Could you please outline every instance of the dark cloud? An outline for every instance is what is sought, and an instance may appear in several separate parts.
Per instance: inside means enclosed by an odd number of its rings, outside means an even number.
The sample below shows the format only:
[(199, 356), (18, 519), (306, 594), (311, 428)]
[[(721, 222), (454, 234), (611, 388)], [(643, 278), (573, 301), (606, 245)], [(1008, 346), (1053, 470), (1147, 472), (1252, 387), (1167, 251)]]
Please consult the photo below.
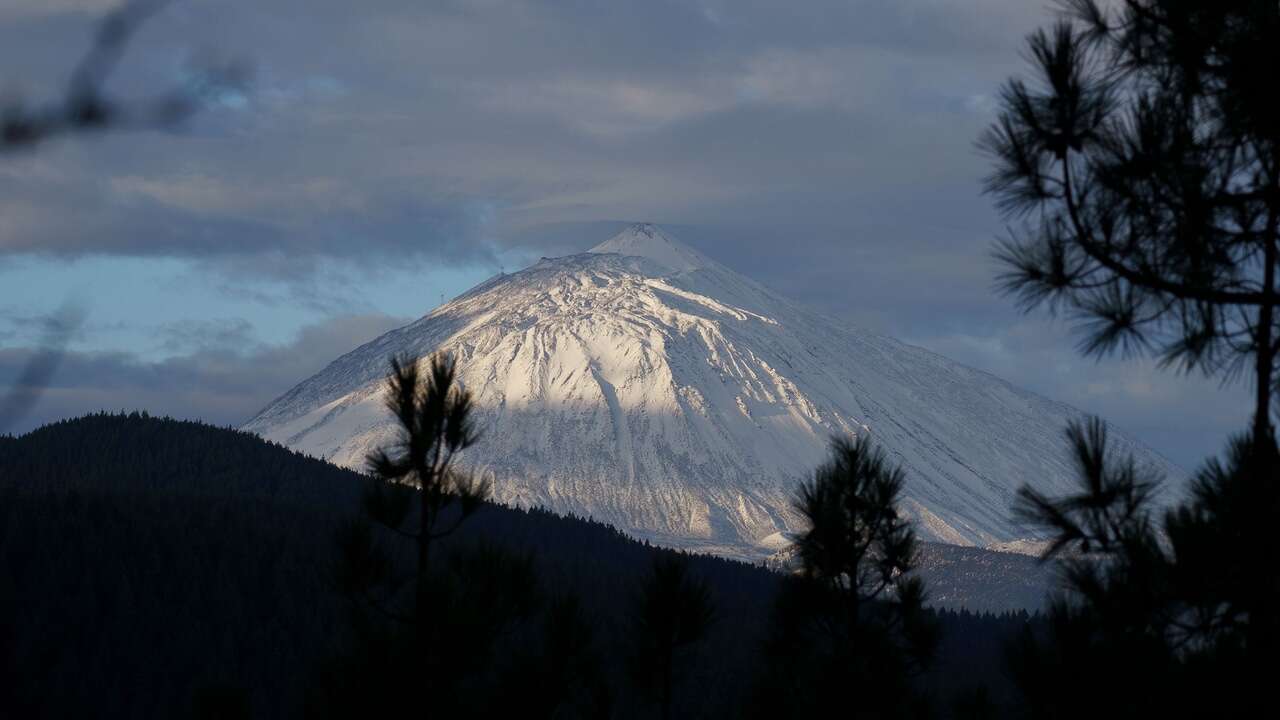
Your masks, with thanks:
[[(321, 178), (263, 186), (254, 182), (241, 184), (230, 169), (154, 177), (131, 173), (95, 179), (93, 173), (65, 173), (54, 165), (73, 156), (114, 154), (124, 144), (116, 143), (94, 147), (61, 147), (45, 155), (14, 158), (0, 171), (0, 212), (8, 221), (0, 224), (0, 252), (69, 256), (104, 255), (190, 257), (225, 263), (224, 270), (283, 278), (313, 275), (317, 259), (339, 257), (365, 265), (426, 258), (458, 262), (490, 259), (491, 251), (478, 235), (480, 214), (470, 202), (416, 197), (406, 187), (375, 192), (368, 188), (340, 187)], [(182, 139), (168, 137), (151, 140), (181, 152)]]
[[(617, 2), (489, 0), (348, 2), (344, 0), (182, 0), (142, 29), (113, 89), (141, 96), (185, 78), (201, 54), (251, 61), (256, 71), (248, 94), (215, 96), (183, 132), (139, 134), (105, 141), (62, 141), (0, 162), (0, 253), (194, 257), (234, 295), (304, 305), (325, 314), (344, 313), (342, 283), (377, 282), (379, 268), (497, 262), (502, 253), (556, 255), (585, 249), (626, 221), (658, 221), (710, 256), (829, 314), (930, 347), (1055, 397), (1106, 413), (1180, 461), (1213, 451), (1245, 418), (1230, 410), (1239, 394), (1156, 373), (1149, 364), (1081, 362), (1068, 331), (1040, 316), (1022, 317), (992, 291), (991, 243), (1002, 229), (979, 187), (988, 166), (973, 142), (992, 117), (992, 97), (1006, 77), (1023, 71), (1022, 37), (1051, 18), (1051, 3), (1020, 0), (630, 0)], [(0, 2), (0, 91), (53, 98), (105, 1)], [(139, 374), (160, 373), (188, 409), (208, 401), (208, 417), (231, 418), (258, 402), (231, 381), (253, 354), (197, 349), (166, 365), (135, 363), (126, 356), (82, 356), (84, 385), (66, 389), (82, 407), (96, 371), (128, 388)], [(269, 374), (282, 388), (306, 375), (281, 356)], [(208, 398), (177, 382), (182, 373), (207, 373)], [(336, 263), (352, 270), (341, 278), (327, 272)], [(149, 393), (166, 409), (170, 395)]]
[[(303, 329), (294, 341), (281, 345), (246, 345), (247, 331), (239, 322), (215, 323), (219, 327), (168, 328), (160, 334), (190, 351), (157, 362), (148, 362), (129, 352), (66, 352), (61, 355), (56, 369), (31, 409), (8, 432), (22, 432), (54, 420), (100, 410), (146, 410), (154, 414), (197, 419), (220, 425), (239, 425), (300, 380), (322, 369), (327, 363), (360, 344), (406, 322), (402, 319), (376, 315), (338, 317)], [(13, 385), (34, 360), (40, 360), (44, 351), (37, 348), (0, 349), (0, 387), (21, 391)]]
[[(285, 252), (295, 262), (270, 266), (277, 272), (307, 272), (315, 255), (379, 262), (406, 252), (456, 262), (491, 259), (491, 249), (547, 224), (642, 217), (729, 227), (745, 216), (776, 234), (844, 223), (857, 204), (882, 208), (885, 195), (941, 179), (971, 183), (977, 170), (969, 149), (980, 123), (969, 103), (1016, 64), (1016, 41), (1038, 16), (1017, 0), (870, 2), (813, 2), (805, 10), (755, 2), (452, 2), (427, 4), (389, 0), (353, 6), (334, 0), (283, 0), (277, 3), (183, 0), (144, 27), (118, 75), (124, 91), (168, 86), (200, 51), (251, 59), (258, 71), (250, 94), (213, 102), (181, 135), (153, 134), (111, 143), (64, 142), (54, 150), (7, 162), (0, 183), (7, 223), (0, 229), (0, 251), (185, 256), (238, 256)], [(87, 14), (105, 3), (68, 1), (0, 9), (0, 61), (23, 72), (0, 80), (51, 97), (91, 26)], [(805, 198), (813, 211), (801, 216), (794, 199)]]

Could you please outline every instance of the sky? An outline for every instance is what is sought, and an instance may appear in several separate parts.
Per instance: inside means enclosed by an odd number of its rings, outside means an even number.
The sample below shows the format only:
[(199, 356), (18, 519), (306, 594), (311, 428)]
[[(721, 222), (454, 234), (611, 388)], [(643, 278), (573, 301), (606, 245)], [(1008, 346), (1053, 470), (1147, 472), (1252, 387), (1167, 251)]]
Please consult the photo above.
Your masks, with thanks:
[[(990, 252), (1004, 225), (980, 189), (990, 164), (974, 143), (995, 115), (994, 96), (1005, 79), (1025, 72), (1024, 37), (1053, 19), (1051, 3), (1032, 0), (616, 0), (609, 2), (340, 0), (176, 0), (142, 26), (108, 85), (114, 97), (146, 99), (181, 87), (200, 96), (200, 110), (179, 128), (66, 137), (0, 157), (0, 389), (9, 385), (62, 326), (73, 332), (47, 391), (10, 433), (92, 410), (136, 409), (236, 426), (278, 395), (350, 349), (418, 316), (498, 271), (587, 249), (629, 222), (654, 222), (707, 255), (829, 315), (917, 344), (1107, 419), (1189, 470), (1248, 424), (1248, 388), (1159, 370), (1146, 358), (1083, 359), (1071, 323), (1039, 311), (1024, 315), (992, 289), (999, 268)], [(0, 105), (56, 103), (111, 0), (0, 0)], [(231, 88), (209, 81), (209, 67), (246, 68), (247, 83)]]

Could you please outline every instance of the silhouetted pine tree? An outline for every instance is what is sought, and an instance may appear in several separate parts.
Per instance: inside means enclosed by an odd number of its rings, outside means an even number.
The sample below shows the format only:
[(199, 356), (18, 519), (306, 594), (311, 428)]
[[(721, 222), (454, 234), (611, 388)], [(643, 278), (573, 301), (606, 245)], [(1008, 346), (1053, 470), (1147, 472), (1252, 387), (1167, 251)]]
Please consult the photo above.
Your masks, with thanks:
[[(450, 706), (462, 676), (476, 669), (496, 627), (529, 611), (534, 584), (531, 561), (488, 548), (450, 558), (446, 568), (432, 566), (432, 545), (452, 533), (481, 506), (488, 492), (487, 484), (455, 466), (458, 454), (475, 443), (470, 394), (456, 385), (456, 366), (451, 356), (432, 356), (423, 378), (418, 358), (392, 358), (386, 389), (386, 406), (399, 422), (399, 436), (390, 447), (372, 451), (367, 461), (372, 476), (362, 497), (365, 517), (348, 524), (339, 534), (338, 588), (391, 625), (387, 626), (371, 618), (357, 618), (356, 628), (362, 672), (357, 674), (357, 692), (383, 699), (386, 708), (423, 706), (428, 700), (436, 707)], [(412, 573), (401, 572), (403, 552), (386, 548), (379, 538), (385, 535), (411, 542), (415, 552)], [(477, 586), (491, 586), (508, 605), (492, 608), (493, 597), (474, 597)], [(482, 608), (492, 614), (482, 619), (474, 613)], [(402, 688), (414, 688), (406, 697)], [(375, 532), (375, 524), (388, 532)]]
[(872, 718), (916, 717), (926, 712), (924, 700), (916, 691), (912, 680), (932, 662), (938, 640), (936, 623), (923, 608), (924, 584), (911, 575), (916, 545), (913, 528), (896, 511), (904, 476), (869, 439), (833, 440), (831, 457), (801, 488), (795, 506), (810, 525), (794, 542), (803, 571), (783, 587), (775, 612), (774, 626), (766, 649), (768, 661), (755, 710), (762, 716), (798, 716), (838, 710), (846, 716)]
[(1054, 540), (1045, 557), (1060, 559), (1066, 591), (1052, 604), (1044, 634), (1026, 633), (1010, 650), (1009, 668), (1024, 701), (1027, 716), (1072, 718), (1104, 703), (1110, 712), (1178, 717), (1241, 716), (1266, 699), (1270, 688), (1263, 669), (1272, 665), (1278, 649), (1277, 615), (1280, 607), (1280, 574), (1273, 563), (1278, 545), (1270, 519), (1280, 510), (1280, 455), (1274, 446), (1259, 448), (1250, 435), (1233, 440), (1226, 465), (1212, 459), (1196, 474), (1188, 499), (1159, 516), (1151, 501), (1156, 480), (1129, 460), (1109, 453), (1104, 425), (1098, 420), (1068, 430), (1081, 483), (1079, 494), (1051, 499), (1024, 487), (1017, 510), (1026, 519), (1052, 531)]
[[(453, 533), (480, 506), (490, 490), (486, 482), (456, 467), (457, 455), (476, 442), (470, 393), (455, 385), (456, 365), (449, 355), (432, 356), (426, 378), (421, 377), (417, 358), (392, 358), (386, 391), (386, 405), (399, 423), (399, 435), (390, 448), (376, 450), (367, 457), (372, 477), (362, 500), (367, 519), (412, 542), (416, 550), (412, 613), (407, 613), (395, 603), (402, 584), (391, 579), (391, 558), (378, 542), (367, 520), (357, 521), (343, 531), (340, 540), (342, 559), (339, 565), (339, 582), (343, 589), (377, 611), (425, 629), (432, 615), (431, 554), (433, 543)], [(385, 595), (373, 594), (383, 588)]]
[[(451, 544), (443, 554), (436, 548), (482, 506), (490, 486), (456, 467), (457, 455), (476, 442), (469, 393), (456, 385), (456, 365), (450, 356), (432, 356), (426, 377), (420, 377), (419, 362), (411, 358), (392, 359), (387, 385), (387, 406), (399, 421), (400, 436), (392, 446), (369, 454), (372, 477), (362, 498), (366, 518), (347, 525), (340, 534), (339, 586), (365, 611), (353, 615), (353, 650), (320, 670), (309, 712), (336, 717), (395, 715), (481, 718), (517, 715), (536, 718), (598, 716), (607, 710), (611, 695), (596, 662), (591, 628), (573, 595), (544, 596), (532, 556), (490, 544)], [(392, 537), (412, 541), (414, 559), (383, 545), (375, 531), (379, 525)]]
[[(429, 617), (431, 593), (429, 578), (431, 544), (455, 531), (481, 504), (490, 491), (486, 482), (454, 466), (457, 454), (474, 444), (477, 436), (471, 416), (471, 393), (456, 385), (456, 364), (448, 354), (431, 357), (428, 377), (420, 378), (419, 362), (414, 358), (393, 358), (387, 384), (387, 407), (399, 421), (399, 437), (389, 450), (380, 448), (369, 455), (368, 466), (375, 480), (365, 498), (365, 511), (376, 522), (415, 541), (417, 548), (417, 570), (415, 578), (415, 600), (419, 617)], [(417, 499), (416, 531), (406, 532), (404, 528), (414, 495)], [(458, 510), (447, 527), (440, 528), (445, 511), (456, 504)]]
[(653, 565), (638, 592), (632, 621), (634, 646), (633, 669), (642, 688), (657, 698), (662, 718), (668, 720), (673, 716), (673, 692), (677, 674), (676, 664), (679, 651), (695, 645), (703, 639), (715, 619), (715, 609), (708, 586), (700, 579), (690, 574), (688, 561), (684, 556), (673, 553), (663, 553), (655, 557)]
[(1080, 713), (1143, 714), (1179, 717), (1234, 716), (1263, 698), (1259, 671), (1275, 661), (1280, 575), (1273, 564), (1278, 542), (1269, 527), (1280, 504), (1280, 466), (1271, 419), (1278, 351), (1275, 275), (1280, 256), (1280, 108), (1273, 98), (1280, 6), (1266, 0), (1127, 0), (1105, 5), (1094, 0), (1070, 0), (1058, 25), (1029, 38), (1040, 86), (1011, 81), (1002, 94), (1002, 116), (981, 142), (998, 164), (987, 185), (1010, 219), (1028, 219), (1001, 247), (999, 256), (1009, 267), (1003, 284), (1026, 304), (1065, 308), (1086, 322), (1085, 353), (1154, 349), (1163, 363), (1230, 378), (1247, 368), (1255, 380), (1254, 419), (1249, 436), (1233, 441), (1226, 466), (1212, 460), (1197, 474), (1189, 498), (1162, 516), (1153, 505), (1157, 477), (1108, 452), (1105, 428), (1098, 420), (1069, 428), (1068, 435), (1081, 482), (1078, 494), (1054, 499), (1024, 488), (1017, 510), (1054, 534), (1045, 557), (1060, 559), (1066, 591), (1052, 604), (1043, 633), (1028, 632), (1011, 650), (1009, 666), (1030, 717), (1078, 717)]
[(1001, 92), (1001, 117), (980, 141), (997, 165), (986, 186), (1010, 221), (1022, 221), (997, 252), (1008, 269), (1001, 282), (1029, 308), (1046, 303), (1051, 310), (1064, 309), (1082, 321), (1085, 332), (1082, 348), (1088, 354), (1153, 350), (1164, 364), (1230, 377), (1248, 368), (1255, 382), (1253, 441), (1265, 444), (1273, 433), (1270, 415), (1278, 350), (1276, 270), (1280, 257), (1280, 105), (1275, 100), (1276, 37), (1280, 37), (1280, 6), (1270, 0), (1122, 0), (1112, 3), (1066, 0), (1062, 19), (1049, 31), (1038, 31), (1028, 40), (1038, 82), (1010, 81)]

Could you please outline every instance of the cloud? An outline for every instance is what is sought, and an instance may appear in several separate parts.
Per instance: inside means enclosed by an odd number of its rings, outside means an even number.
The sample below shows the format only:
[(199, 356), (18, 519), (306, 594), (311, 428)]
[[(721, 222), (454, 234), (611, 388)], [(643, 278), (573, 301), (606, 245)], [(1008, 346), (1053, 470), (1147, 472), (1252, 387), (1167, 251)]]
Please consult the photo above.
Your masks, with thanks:
[(100, 181), (58, 178), (45, 182), (30, 177), (0, 177), (0, 190), (6, 190), (0, 229), (0, 252), (74, 256), (111, 254), (131, 256), (206, 257), (255, 256), (284, 251), (304, 262), (309, 258), (338, 257), (384, 261), (393, 257), (427, 257), (455, 261), (488, 258), (492, 251), (482, 240), (481, 218), (475, 214), (471, 203), (455, 198), (434, 198), (411, 187), (389, 181), (385, 188), (359, 184), (338, 176), (293, 177), (268, 186), (239, 183), (234, 174), (210, 169), (151, 175), (127, 171)]
[[(806, 13), (768, 3), (625, 2), (602, 7), (521, 2), (366, 3), (357, 14), (342, 2), (283, 0), (269, 12), (260, 3), (184, 0), (151, 20), (117, 75), (124, 87), (164, 88), (189, 73), (191, 55), (205, 48), (253, 62), (258, 71), (250, 94), (234, 103), (207, 108), (182, 135), (135, 135), (103, 142), (73, 141), (28, 157), (6, 158), (1, 187), (0, 253), (245, 256), (267, 253), (388, 261), (405, 252), (446, 262), (490, 261), (497, 246), (534, 224), (647, 216), (678, 222), (722, 222), (744, 208), (783, 207), (793, 192), (838, 199), (853, 179), (938, 173), (958, 160), (971, 180), (973, 122), (945, 135), (960, 151), (939, 156), (926, 138), (993, 87), (1018, 58), (1012, 49), (995, 71), (992, 47), (1011, 47), (1033, 15), (1015, 1), (814, 2)], [(65, 76), (87, 19), (53, 13), (0, 22), (0, 58), (8, 67), (36, 64), (33, 77)], [(502, 209), (487, 227), (465, 210), (478, 204)]]
[[(55, 258), (174, 257), (192, 261), (228, 295), (270, 306), (289, 304), (330, 316), (350, 313), (347, 288), (378, 284), (386, 268), (494, 265), (511, 254), (556, 255), (586, 249), (623, 221), (661, 222), (706, 254), (828, 314), (916, 342), (1055, 397), (1113, 417), (1180, 461), (1217, 449), (1222, 435), (1239, 425), (1232, 393), (1158, 374), (1149, 364), (1080, 362), (1068, 332), (1039, 315), (1023, 317), (992, 291), (991, 243), (1002, 227), (980, 187), (989, 164), (974, 148), (1002, 81), (1024, 70), (1023, 36), (1053, 19), (1046, 4), (1021, 0), (622, 0), (606, 3), (505, 0), (372, 0), (355, 7), (345, 0), (181, 0), (146, 24), (112, 82), (115, 92), (138, 97), (188, 80), (192, 59), (204, 51), (253, 63), (254, 83), (246, 95), (211, 103), (180, 132), (69, 139), (24, 155), (0, 157), (0, 257), (39, 254)], [(233, 322), (156, 332), (156, 343), (180, 355), (167, 364), (145, 363), (128, 354), (79, 355), (84, 381), (61, 389), (65, 409), (86, 408), (92, 393), (129, 407), (129, 394), (92, 388), (95, 371), (111, 387), (129, 387), (157, 406), (224, 419), (256, 409), (265, 387), (238, 386), (250, 360), (273, 361), (271, 386), (285, 387), (311, 371), (260, 348), (228, 350), (238, 330)], [(0, 2), (0, 91), (35, 100), (56, 98), (90, 31), (93, 2)], [(136, 379), (148, 374), (172, 392), (156, 394)], [(218, 391), (195, 398), (198, 372)]]
[(123, 4), (123, 0), (0, 0), (0, 22), (46, 15), (69, 13), (75, 13), (93, 16), (97, 16), (115, 9)]
[(572, 127), (600, 136), (618, 136), (641, 132), (652, 132), (672, 123), (686, 120), (713, 112), (723, 107), (721, 100), (686, 87), (604, 79), (567, 76), (550, 80), (535, 86), (519, 84), (496, 88), (484, 87), (476, 90), (477, 100), (488, 107), (508, 112), (549, 116)]
[[(160, 361), (148, 362), (126, 352), (64, 352), (48, 386), (42, 389), (34, 406), (9, 432), (22, 432), (54, 420), (100, 410), (147, 410), (153, 414), (198, 419), (219, 425), (239, 425), (294, 384), (322, 369), (325, 364), (384, 332), (404, 324), (404, 319), (375, 315), (337, 317), (302, 329), (293, 341), (280, 345), (246, 345), (246, 322), (229, 320), (212, 327), (167, 327), (160, 335), (169, 339), (171, 349), (188, 351)], [(41, 351), (35, 348), (0, 348), (0, 387), (9, 388)]]
[(165, 324), (155, 334), (160, 343), (160, 348), (169, 354), (178, 355), (198, 350), (221, 351), (233, 351), (253, 348), (256, 344), (253, 340), (253, 324), (242, 318), (225, 318), (219, 319)]

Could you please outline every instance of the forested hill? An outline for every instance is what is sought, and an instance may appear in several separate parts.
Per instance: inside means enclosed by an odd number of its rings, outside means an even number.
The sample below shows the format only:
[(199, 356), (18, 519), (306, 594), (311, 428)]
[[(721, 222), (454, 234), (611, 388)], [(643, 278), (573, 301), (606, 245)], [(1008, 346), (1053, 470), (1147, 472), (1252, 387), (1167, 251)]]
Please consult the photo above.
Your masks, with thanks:
[[(242, 432), (136, 414), (94, 415), (50, 425), (18, 438), (0, 438), (0, 678), (0, 716), (55, 716), (184, 717), (205, 703), (238, 698), (257, 717), (298, 716), (319, 664), (342, 650), (348, 608), (332, 583), (337, 528), (359, 513), (362, 477)], [(631, 596), (657, 550), (595, 522), (489, 505), (471, 519), (451, 542), (457, 545), (483, 540), (533, 554), (540, 584), (575, 593), (599, 627), (604, 657), (617, 658), (608, 646), (621, 640)], [(714, 660), (703, 664), (692, 702), (728, 714), (750, 679), (779, 576), (761, 568), (711, 557), (694, 557), (690, 568), (710, 584), (718, 610), (714, 632), (699, 652)], [(1022, 620), (944, 612), (946, 638), (937, 674), (945, 691), (999, 673), (999, 642)]]
[(354, 473), (262, 440), (253, 434), (187, 421), (155, 418), (137, 412), (125, 415), (102, 413), (49, 424), (18, 438), (6, 437), (0, 445), (0, 472), (7, 490), (47, 492), (60, 491), (128, 493), (171, 492), (205, 495), (251, 497), (263, 500), (282, 498), (295, 503), (334, 503), (359, 497)]

